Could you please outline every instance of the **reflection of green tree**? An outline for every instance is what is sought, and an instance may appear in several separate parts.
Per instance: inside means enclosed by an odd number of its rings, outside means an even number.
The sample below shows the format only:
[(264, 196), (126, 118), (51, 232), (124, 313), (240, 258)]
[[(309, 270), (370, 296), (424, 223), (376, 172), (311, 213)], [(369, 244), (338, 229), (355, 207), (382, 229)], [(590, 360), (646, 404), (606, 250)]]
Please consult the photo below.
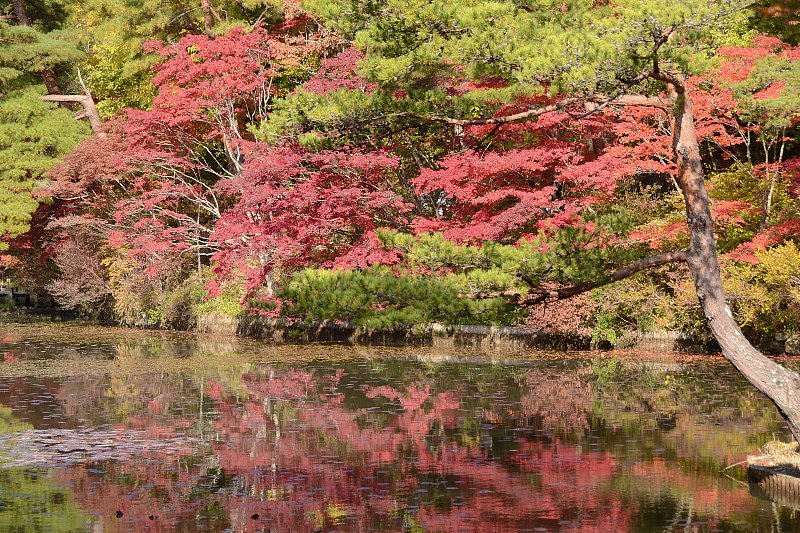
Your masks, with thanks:
[(14, 416), (11, 408), (1, 405), (0, 406), (0, 435), (33, 429), (31, 425), (18, 419)]
[[(91, 523), (89, 517), (81, 511), (68, 492), (57, 487), (47, 472), (21, 468), (0, 469), (0, 531), (17, 533), (46, 531), (55, 532), (86, 531)], [(31, 425), (18, 419), (14, 416), (11, 408), (0, 405), (0, 435), (33, 429)]]
[[(32, 429), (34, 427), (26, 422), (24, 422), (15, 417), (11, 408), (0, 404), (0, 435), (11, 434)], [(0, 467), (2, 467), (4, 454), (0, 454)], [(2, 492), (0, 490), (0, 496), (2, 496)]]
[(137, 410), (142, 403), (142, 393), (133, 381), (118, 377), (112, 377), (105, 392), (106, 398), (111, 406), (111, 409), (115, 416), (121, 418), (127, 418)]
[(678, 461), (694, 470), (716, 475), (729, 462), (730, 455), (756, 450), (773, 434), (781, 432), (782, 422), (775, 411), (763, 411), (763, 402), (756, 391), (749, 389), (741, 392), (738, 379), (732, 379), (721, 385), (722, 380), (705, 379), (703, 374), (714, 375), (714, 366), (649, 365), (614, 361), (596, 361), (591, 364), (594, 380), (592, 414), (592, 426), (610, 450), (617, 454), (626, 454), (626, 448), (617, 448), (612, 444), (635, 439), (637, 448), (631, 458), (652, 458), (654, 450), (661, 449), (663, 458)]
[(57, 487), (47, 472), (18, 468), (0, 470), (0, 531), (17, 533), (46, 531), (57, 532), (87, 531), (92, 523), (89, 516), (80, 509), (68, 492)]

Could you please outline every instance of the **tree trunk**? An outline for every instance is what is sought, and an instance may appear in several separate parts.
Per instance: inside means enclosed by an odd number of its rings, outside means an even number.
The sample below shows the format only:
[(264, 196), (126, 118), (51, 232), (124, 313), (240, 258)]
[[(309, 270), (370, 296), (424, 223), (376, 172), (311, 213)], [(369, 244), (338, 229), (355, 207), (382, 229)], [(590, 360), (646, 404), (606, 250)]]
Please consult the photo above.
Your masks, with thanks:
[(705, 187), (699, 143), (695, 132), (692, 105), (684, 91), (677, 95), (674, 111), (673, 146), (678, 167), (678, 179), (686, 204), (687, 219), (690, 231), (690, 244), (687, 261), (694, 279), (699, 300), (712, 332), (721, 347), (723, 355), (759, 390), (767, 396), (777, 407), (789, 426), (795, 439), (800, 441), (800, 376), (765, 356), (747, 341), (733, 318), (725, 299), (717, 256), (709, 198)]
[[(60, 94), (60, 89), (58, 84), (56, 75), (52, 68), (44, 68), (40, 73), (43, 82), (49, 94)], [(27, 14), (24, 3), (24, 0), (12, 0), (13, 11), (18, 24), (24, 26), (31, 26), (31, 21)]]
[(31, 21), (27, 15), (23, 0), (12, 0), (12, 5), (16, 20), (19, 25), (27, 26), (31, 26)]
[(211, 3), (211, 0), (201, 0), (201, 8), (203, 13), (204, 25), (204, 33), (210, 36), (212, 34), (215, 23), (221, 23), (222, 19), (216, 11)]
[(204, 31), (206, 35), (210, 35), (213, 29), (213, 25), (214, 23), (209, 0), (201, 0), (201, 7), (203, 12), (204, 26)]
[(48, 94), (53, 95), (59, 94), (61, 92), (58, 83), (55, 72), (49, 68), (44, 68), (40, 74), (44, 84), (48, 92)]
[(772, 173), (768, 173), (768, 181), (767, 188), (762, 197), (761, 214), (761, 219), (758, 228), (758, 233), (761, 233), (769, 228), (770, 224), (772, 204), (776, 182), (775, 177)]

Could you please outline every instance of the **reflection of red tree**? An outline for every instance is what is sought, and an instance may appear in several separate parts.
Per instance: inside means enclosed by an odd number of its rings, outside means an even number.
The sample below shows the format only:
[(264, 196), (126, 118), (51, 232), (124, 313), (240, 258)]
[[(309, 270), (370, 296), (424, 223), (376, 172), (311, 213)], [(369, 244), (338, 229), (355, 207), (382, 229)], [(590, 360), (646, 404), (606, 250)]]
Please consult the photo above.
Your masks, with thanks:
[[(458, 531), (477, 528), (483, 522), (495, 529), (511, 530), (530, 524), (557, 526), (560, 520), (595, 517), (604, 528), (626, 529), (626, 520), (620, 503), (585, 495), (613, 476), (617, 465), (610, 453), (578, 452), (573, 446), (524, 441), (517, 451), (503, 461), (491, 460), (481, 448), (461, 445), (446, 436), (441, 446), (428, 445), (434, 433), (455, 430), (465, 415), (457, 390), (434, 394), (429, 386), (411, 385), (400, 391), (388, 386), (362, 387), (365, 397), (374, 401), (386, 419), (377, 424), (370, 408), (344, 409), (339, 401), (323, 401), (315, 394), (321, 385), (309, 376), (294, 371), (264, 380), (245, 378), (250, 395), (245, 403), (220, 396), (219, 417), (214, 424), (222, 442), (214, 449), (224, 470), (261, 473), (253, 476), (245, 474), (248, 492), (259, 494), (280, 492), (283, 501), (261, 505), (261, 513), (270, 518), (275, 527), (288, 526), (297, 514), (298, 502), (302, 502), (302, 514), (324, 516), (326, 509), (332, 506), (350, 513), (355, 528), (367, 530), (377, 514), (382, 522), (400, 525), (392, 511), (410, 505), (420, 507), (414, 519), (429, 530)], [(435, 508), (429, 498), (431, 489), (450, 493), (451, 507)], [(293, 408), (294, 420), (280, 420), (273, 416), (281, 400)], [(229, 504), (242, 508), (234, 514), (245, 517), (254, 506), (238, 500)], [(541, 485), (530, 485), (520, 473), (538, 475)], [(330, 497), (335, 494), (336, 501), (320, 501), (316, 493)], [(395, 476), (379, 476), (377, 471), (397, 471)], [(275, 474), (268, 475), (274, 464)]]
[[(186, 432), (191, 425), (207, 441), (207, 447), (180, 453), (143, 457), (128, 464), (105, 464), (106, 476), (91, 475), (89, 467), (75, 467), (57, 474), (59, 481), (71, 487), (87, 510), (109, 518), (119, 509), (125, 513), (123, 519), (107, 518), (106, 527), (149, 531), (197, 528), (201, 523), (211, 530), (256, 531), (268, 527), (275, 531), (310, 531), (320, 529), (395, 530), (414, 525), (437, 531), (506, 531), (535, 527), (605, 531), (630, 530), (640, 510), (634, 498), (613, 486), (620, 471), (648, 481), (640, 484), (655, 493), (668, 487), (697, 497), (695, 511), (709, 514), (708, 525), (720, 511), (742, 511), (746, 495), (707, 488), (708, 482), (677, 471), (673, 465), (657, 461), (640, 464), (630, 471), (609, 451), (583, 449), (557, 436), (585, 429), (592, 403), (592, 388), (580, 375), (559, 379), (545, 372), (530, 372), (520, 401), (484, 402), (492, 408), (475, 408), (476, 392), (460, 382), (439, 391), (430, 381), (416, 381), (402, 387), (342, 383), (342, 372), (320, 376), (301, 370), (267, 370), (243, 375), (240, 380), (204, 378), (205, 400), (214, 404), (206, 422), (185, 414), (167, 416), (177, 396), (169, 397), (167, 385), (156, 385), (144, 378), (136, 386), (144, 395), (124, 426), (151, 430), (154, 439)], [(509, 431), (493, 432), (494, 425), (529, 430), (545, 428), (550, 438), (515, 437), (501, 450)], [(562, 409), (572, 421), (559, 426), (548, 411)]]
[[(69, 487), (76, 495), (78, 504), (100, 517), (106, 530), (113, 531), (174, 531), (178, 524), (193, 522), (201, 506), (202, 501), (192, 501), (189, 496), (202, 477), (202, 471), (189, 469), (184, 457), (178, 450), (173, 454), (150, 454), (128, 463), (110, 462), (94, 463), (56, 471), (55, 479), (59, 484)], [(119, 519), (114, 515), (120, 510), (123, 514)]]

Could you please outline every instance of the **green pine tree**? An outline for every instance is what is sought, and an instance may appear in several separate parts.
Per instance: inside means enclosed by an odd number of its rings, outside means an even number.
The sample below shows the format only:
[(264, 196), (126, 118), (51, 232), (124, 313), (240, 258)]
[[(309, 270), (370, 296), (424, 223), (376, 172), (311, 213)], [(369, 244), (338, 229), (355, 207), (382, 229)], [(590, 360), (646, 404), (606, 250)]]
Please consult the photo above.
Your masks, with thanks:
[(58, 85), (58, 77), (82, 55), (67, 33), (59, 29), (46, 30), (51, 24), (34, 25), (16, 24), (0, 21), (0, 127), (0, 250), (6, 248), (8, 240), (27, 231), (31, 215), (38, 205), (31, 192), (45, 179), (47, 170), (55, 164), (59, 158), (72, 150), (89, 131), (88, 126), (75, 120), (72, 111), (42, 101), (40, 97), (48, 93), (46, 83)]

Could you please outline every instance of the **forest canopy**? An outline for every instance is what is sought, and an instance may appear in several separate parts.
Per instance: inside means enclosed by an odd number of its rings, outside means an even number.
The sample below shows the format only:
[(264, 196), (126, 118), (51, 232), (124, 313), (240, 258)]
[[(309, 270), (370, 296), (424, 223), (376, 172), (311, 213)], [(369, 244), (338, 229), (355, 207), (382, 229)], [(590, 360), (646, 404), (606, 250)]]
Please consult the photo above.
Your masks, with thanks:
[(800, 333), (800, 199), (800, 148), (796, 139), (800, 114), (800, 8), (794, 3), (681, 0), (673, 3), (570, 0), (554, 2), (406, 0), (237, 0), (178, 2), (88, 0), (33, 2), (13, 0), (0, 20), (0, 269), (19, 286), (48, 292), (61, 306), (127, 324), (190, 327), (199, 313), (258, 314), (293, 321), (336, 320), (367, 328), (415, 328), (433, 323), (510, 325), (528, 322), (614, 344), (625, 331), (671, 329), (710, 335), (681, 251), (693, 244), (682, 195), (681, 166), (674, 153), (676, 123), (671, 113), (675, 93), (691, 102), (724, 287), (734, 315), (751, 341), (765, 345)]

